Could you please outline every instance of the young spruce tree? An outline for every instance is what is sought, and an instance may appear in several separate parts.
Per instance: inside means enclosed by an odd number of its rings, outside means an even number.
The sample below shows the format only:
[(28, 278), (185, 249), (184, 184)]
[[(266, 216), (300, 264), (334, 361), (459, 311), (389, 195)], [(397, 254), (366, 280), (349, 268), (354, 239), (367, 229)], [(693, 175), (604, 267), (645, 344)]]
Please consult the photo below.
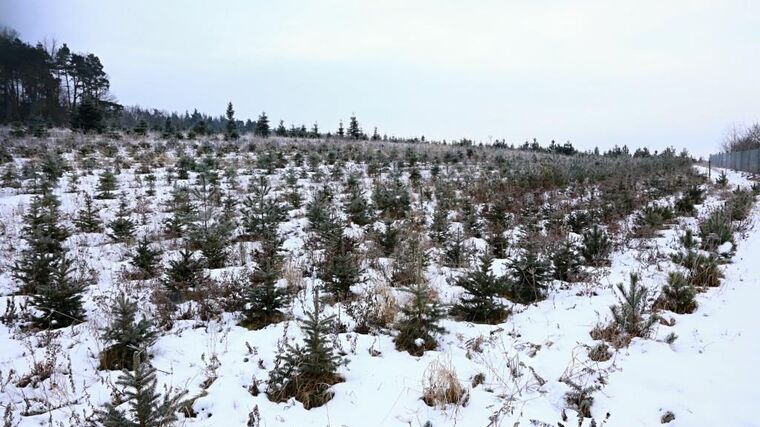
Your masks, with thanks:
[(116, 384), (124, 388), (123, 394), (128, 405), (128, 411), (123, 411), (109, 403), (97, 413), (99, 420), (105, 427), (170, 427), (176, 425), (177, 419), (176, 414), (181, 404), (181, 400), (187, 392), (182, 392), (172, 395), (161, 395), (157, 389), (156, 370), (146, 362), (141, 360), (139, 352), (134, 352), (133, 371), (124, 370)]
[(244, 291), (243, 297), (246, 305), (243, 310), (244, 318), (243, 325), (252, 329), (258, 329), (281, 320), (284, 316), (282, 310), (288, 302), (289, 295), (286, 289), (277, 286), (277, 282), (281, 275), (276, 261), (271, 257), (267, 257), (257, 264), (250, 278), (250, 284)]
[(78, 230), (85, 233), (98, 233), (102, 231), (102, 221), (99, 214), (100, 209), (95, 204), (91, 196), (86, 193), (84, 197), (84, 204), (83, 208), (79, 210), (74, 222)]
[(101, 339), (110, 344), (101, 355), (101, 368), (110, 370), (119, 369), (134, 370), (133, 361), (135, 352), (147, 349), (155, 342), (156, 336), (152, 322), (143, 316), (139, 321), (136, 319), (137, 303), (128, 299), (124, 293), (120, 293), (112, 302), (111, 309), (112, 320), (102, 331)]
[(325, 285), (326, 289), (333, 293), (337, 300), (343, 300), (347, 298), (351, 295), (351, 287), (361, 282), (362, 269), (357, 252), (357, 242), (353, 239), (342, 232), (336, 236), (332, 236), (328, 239), (324, 259), (320, 264), (318, 270), (318, 277), (322, 280)]
[(580, 273), (580, 269), (582, 261), (578, 253), (569, 239), (565, 239), (555, 249), (551, 254), (551, 260), (553, 265), (552, 274), (553, 279), (569, 282), (577, 278)]
[(444, 317), (444, 311), (430, 293), (430, 289), (423, 285), (416, 284), (402, 289), (411, 295), (411, 299), (401, 309), (403, 318), (395, 325), (399, 332), (395, 339), (396, 348), (400, 351), (406, 351), (415, 356), (420, 356), (426, 351), (436, 349), (438, 344), (435, 335), (444, 333), (445, 329), (437, 323)]
[(277, 230), (279, 223), (287, 218), (287, 209), (274, 198), (270, 196), (271, 188), (265, 176), (261, 176), (256, 184), (252, 187), (252, 195), (245, 198), (243, 202), (242, 217), (242, 223), (244, 228), (247, 233), (257, 240), (262, 240), (277, 234)]
[(166, 271), (163, 283), (167, 290), (170, 300), (175, 303), (182, 302), (186, 297), (189, 291), (203, 282), (203, 263), (193, 257), (193, 252), (186, 247), (180, 251), (178, 259), (169, 261), (169, 267)]
[(147, 237), (144, 237), (139, 240), (134, 253), (131, 257), (130, 262), (137, 269), (143, 278), (153, 278), (157, 276), (161, 259), (162, 251), (159, 249), (154, 249), (151, 247)]
[(96, 188), (97, 192), (96, 199), (114, 199), (115, 197), (114, 193), (117, 189), (118, 186), (116, 177), (110, 169), (107, 169), (102, 172), (99, 178), (98, 184)]
[(303, 346), (286, 344), (284, 350), (277, 354), (274, 368), (270, 373), (267, 393), (270, 400), (281, 402), (294, 397), (303, 404), (306, 409), (323, 405), (333, 397), (328, 387), (343, 380), (337, 373), (337, 369), (341, 363), (341, 359), (335, 352), (328, 336), (333, 327), (334, 315), (323, 317), (318, 293), (315, 290), (313, 300), (314, 308), (306, 313), (306, 319), (301, 322), (301, 327), (305, 335)]
[(547, 282), (549, 278), (549, 266), (547, 262), (541, 258), (533, 247), (527, 247), (521, 257), (511, 260), (508, 264), (510, 279), (507, 287), (506, 296), (514, 302), (528, 304), (542, 300), (546, 297)]
[(465, 294), (461, 297), (460, 302), (453, 307), (452, 313), (467, 321), (479, 323), (500, 323), (508, 315), (509, 311), (497, 298), (504, 292), (505, 285), (504, 280), (495, 276), (490, 270), (493, 260), (488, 254), (480, 258), (480, 266), (469, 271), (456, 281), (456, 285), (465, 289)]
[(52, 259), (52, 271), (48, 280), (38, 285), (37, 292), (32, 298), (31, 304), (41, 313), (33, 318), (32, 322), (36, 327), (54, 329), (64, 327), (84, 321), (86, 316), (83, 306), (82, 298), (87, 285), (71, 276), (74, 271), (72, 260), (66, 257), (65, 253), (51, 254)]
[(130, 217), (131, 214), (125, 194), (122, 194), (118, 210), (115, 218), (107, 224), (111, 232), (107, 235), (118, 242), (126, 242), (132, 239), (136, 228), (136, 224)]
[(28, 246), (22, 250), (19, 258), (14, 265), (13, 276), (21, 282), (21, 293), (28, 294), (36, 294), (39, 288), (49, 284), (57, 263), (64, 253), (63, 242), (69, 237), (69, 230), (59, 224), (59, 200), (51, 193), (44, 193), (43, 195), (35, 197), (32, 201), (28, 211), (24, 216), (24, 226), (22, 230), (22, 235)]

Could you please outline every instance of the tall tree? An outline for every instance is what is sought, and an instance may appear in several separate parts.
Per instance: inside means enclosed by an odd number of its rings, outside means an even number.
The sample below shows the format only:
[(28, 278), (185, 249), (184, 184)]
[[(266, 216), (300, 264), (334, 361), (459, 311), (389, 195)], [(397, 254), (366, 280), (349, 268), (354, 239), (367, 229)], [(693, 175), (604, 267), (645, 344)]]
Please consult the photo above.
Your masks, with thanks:
[(236, 121), (234, 117), (234, 111), (233, 106), (230, 101), (227, 106), (226, 115), (225, 140), (237, 140), (239, 137)]
[(270, 131), (269, 120), (265, 112), (262, 113), (256, 122), (254, 131), (255, 135), (265, 137), (263, 138), (268, 138), (271, 132)]
[(352, 115), (350, 118), (348, 130), (348, 136), (353, 139), (357, 140), (362, 137), (362, 132), (357, 119), (355, 115)]

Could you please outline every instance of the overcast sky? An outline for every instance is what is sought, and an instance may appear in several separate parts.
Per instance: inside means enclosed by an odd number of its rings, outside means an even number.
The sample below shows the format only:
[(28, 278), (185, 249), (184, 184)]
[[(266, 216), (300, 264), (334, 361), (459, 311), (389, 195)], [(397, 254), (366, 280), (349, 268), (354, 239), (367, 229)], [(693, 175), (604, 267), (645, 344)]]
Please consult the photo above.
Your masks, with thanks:
[(658, 149), (671, 145), (700, 155), (714, 151), (730, 127), (760, 121), (760, 0), (520, 1), (300, 0), (254, 1), (112, 1), (0, 0), (0, 23), (17, 30), (26, 42), (55, 39), (67, 43), (74, 50), (98, 54), (111, 78), (112, 92), (121, 103), (183, 112), (194, 109), (222, 115), (228, 101), (233, 101), (239, 118), (254, 117), (265, 110), (273, 121), (310, 125), (317, 120), (322, 129), (333, 129), (354, 112), (368, 133), (377, 125), (381, 133), (452, 140), (467, 137), (486, 142), (492, 138), (517, 143), (536, 137), (542, 142), (571, 140), (579, 148), (609, 147), (615, 144)]

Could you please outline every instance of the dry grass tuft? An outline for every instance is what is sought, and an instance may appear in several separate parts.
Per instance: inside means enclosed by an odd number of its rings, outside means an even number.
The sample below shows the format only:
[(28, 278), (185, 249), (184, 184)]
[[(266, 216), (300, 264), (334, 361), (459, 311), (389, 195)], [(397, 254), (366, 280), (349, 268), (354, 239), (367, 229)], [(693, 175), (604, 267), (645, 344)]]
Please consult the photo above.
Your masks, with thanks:
[(469, 392), (462, 386), (450, 361), (444, 362), (436, 360), (429, 365), (423, 377), (423, 393), (422, 400), (429, 406), (434, 407), (445, 408), (449, 404), (460, 405), (465, 406), (469, 398)]

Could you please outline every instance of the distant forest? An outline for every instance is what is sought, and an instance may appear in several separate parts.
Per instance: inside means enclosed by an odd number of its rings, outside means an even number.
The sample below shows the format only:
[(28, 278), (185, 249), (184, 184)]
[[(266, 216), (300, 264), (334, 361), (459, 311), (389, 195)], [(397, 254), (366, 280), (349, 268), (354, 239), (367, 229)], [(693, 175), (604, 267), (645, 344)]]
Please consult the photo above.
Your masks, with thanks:
[[(213, 116), (196, 111), (180, 113), (120, 105), (110, 91), (110, 81), (98, 56), (92, 53), (75, 53), (65, 42), (61, 45), (38, 43), (34, 46), (21, 40), (13, 29), (0, 29), (0, 125), (10, 125), (17, 136), (29, 133), (36, 136), (44, 136), (51, 127), (65, 127), (84, 132), (107, 132), (115, 136), (119, 133), (144, 135), (148, 132), (160, 133), (163, 138), (183, 139), (222, 134), (227, 139), (237, 139), (240, 135), (248, 133), (265, 138), (271, 136), (320, 139), (341, 138), (357, 140), (379, 140), (395, 142), (429, 142), (438, 143), (447, 141), (427, 141), (424, 136), (409, 138), (400, 138), (379, 133), (376, 126), (370, 134), (361, 127), (355, 115), (351, 116), (345, 126), (342, 120), (334, 131), (322, 130), (316, 122), (310, 126), (290, 124), (286, 126), (283, 120), (274, 125), (263, 111), (259, 118), (242, 120), (235, 118), (233, 104), (229, 103), (224, 115)], [(578, 152), (569, 141), (563, 144), (552, 142), (544, 147), (535, 139), (516, 145), (498, 139), (490, 144), (496, 147), (574, 155)], [(642, 157), (657, 155), (644, 148), (631, 153), (626, 146), (616, 146), (603, 154), (610, 156), (625, 156)], [(462, 145), (472, 145), (474, 141), (464, 138), (450, 143)], [(593, 154), (600, 154), (596, 148)]]

